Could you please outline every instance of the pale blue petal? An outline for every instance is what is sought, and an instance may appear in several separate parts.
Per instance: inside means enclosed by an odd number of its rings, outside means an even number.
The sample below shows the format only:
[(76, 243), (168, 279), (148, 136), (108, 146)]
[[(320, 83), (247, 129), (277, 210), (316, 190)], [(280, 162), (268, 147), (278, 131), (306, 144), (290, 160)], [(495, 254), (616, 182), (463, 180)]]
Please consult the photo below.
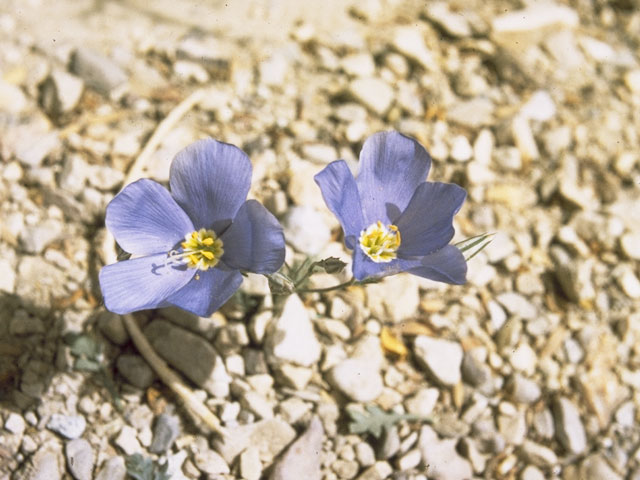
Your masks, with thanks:
[(463, 255), (458, 248), (453, 245), (448, 245), (440, 249), (416, 260), (407, 260), (399, 259), (399, 263), (403, 271), (429, 279), (440, 282), (459, 285), (466, 283), (467, 263)]
[(360, 156), (360, 171), (357, 178), (357, 184), (364, 214), (364, 219), (367, 226), (379, 221), (386, 225), (394, 223), (400, 215), (407, 207), (416, 188), (425, 181), (431, 162), (431, 158), (425, 149), (416, 141), (397, 132), (380, 132), (369, 137), (364, 144)]
[(465, 190), (454, 184), (424, 182), (418, 186), (408, 206), (395, 224), (401, 233), (402, 242), (397, 254), (402, 257), (417, 256), (422, 256), (439, 249), (448, 244), (455, 232), (452, 223), (453, 217), (460, 209), (466, 197)]
[(353, 258), (352, 271), (356, 280), (361, 281), (368, 278), (380, 278), (398, 273), (402, 271), (398, 260), (396, 259), (389, 262), (374, 262), (371, 258), (366, 255), (358, 245), (354, 250)]
[(353, 249), (361, 232), (365, 227), (360, 199), (356, 182), (344, 160), (339, 160), (331, 163), (314, 177), (321, 190), (324, 200), (328, 207), (337, 218), (342, 226), (347, 247)]
[(212, 229), (220, 233), (229, 225), (244, 202), (250, 187), (252, 166), (247, 155), (235, 146), (210, 139), (205, 139), (192, 144), (177, 154), (171, 166), (170, 175), (171, 193), (178, 203), (190, 217), (196, 229), (203, 228)]
[(165, 299), (188, 283), (195, 273), (195, 269), (188, 269), (181, 265), (170, 264), (166, 254), (157, 254), (115, 263), (103, 267), (99, 274), (99, 281), (106, 308), (114, 313), (123, 314), (146, 309), (156, 308), (162, 305)]
[(153, 181), (146, 179), (141, 179), (127, 186), (108, 204), (106, 211), (106, 226), (113, 235), (118, 243), (125, 251), (137, 255), (145, 255), (166, 252), (170, 251), (188, 233), (194, 230), (192, 222), (187, 215), (179, 206), (164, 187)]
[(237, 270), (231, 271), (225, 271), (218, 268), (214, 268), (206, 271), (198, 271), (191, 281), (178, 291), (172, 294), (167, 298), (167, 302), (202, 317), (207, 317), (222, 306), (233, 294), (239, 287), (242, 282), (242, 276)]
[(262, 274), (275, 272), (283, 265), (285, 256), (285, 246), (283, 230), (277, 220), (265, 207), (255, 200), (247, 200), (239, 210), (231, 225), (221, 237), (224, 245), (224, 253), (221, 260), (230, 268)]

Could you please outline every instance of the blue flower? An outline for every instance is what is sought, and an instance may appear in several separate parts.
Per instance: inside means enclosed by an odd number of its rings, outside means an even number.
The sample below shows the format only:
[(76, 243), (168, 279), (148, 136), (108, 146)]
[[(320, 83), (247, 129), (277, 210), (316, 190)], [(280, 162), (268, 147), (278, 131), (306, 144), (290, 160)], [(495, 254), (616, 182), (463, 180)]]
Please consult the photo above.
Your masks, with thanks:
[(454, 184), (425, 181), (431, 164), (431, 158), (425, 149), (414, 140), (395, 132), (379, 132), (368, 138), (364, 144), (360, 156), (360, 169), (357, 179), (353, 177), (345, 161), (334, 161), (314, 177), (327, 205), (341, 223), (347, 247), (353, 251), (353, 275), (358, 280), (383, 277), (405, 271), (429, 279), (454, 284), (465, 283), (467, 264), (460, 250), (449, 243), (454, 234), (453, 217), (460, 209), (466, 197), (465, 190)]
[(158, 183), (145, 179), (129, 184), (107, 206), (106, 224), (121, 247), (135, 258), (102, 267), (99, 275), (100, 285), (107, 309), (120, 314), (141, 310), (174, 305), (201, 316), (208, 316), (225, 303), (241, 284), (243, 271), (265, 274), (276, 272), (284, 262), (285, 251), (283, 231), (276, 219), (256, 200), (245, 200), (250, 187), (252, 167), (247, 155), (237, 147), (210, 139), (195, 142), (177, 154), (172, 163), (170, 173), (170, 193)]

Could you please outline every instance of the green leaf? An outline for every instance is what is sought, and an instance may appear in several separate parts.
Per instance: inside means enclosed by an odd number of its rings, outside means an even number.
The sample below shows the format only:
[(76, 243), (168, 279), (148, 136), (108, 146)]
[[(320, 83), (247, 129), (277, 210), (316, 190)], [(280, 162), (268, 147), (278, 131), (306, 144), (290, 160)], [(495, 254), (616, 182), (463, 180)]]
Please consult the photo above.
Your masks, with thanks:
[(454, 244), (459, 250), (463, 253), (476, 247), (479, 247), (464, 259), (468, 261), (489, 245), (490, 244), (495, 233), (484, 233), (479, 235), (468, 238)]
[(378, 439), (383, 431), (390, 428), (401, 420), (416, 421), (426, 421), (431, 419), (412, 414), (401, 414), (394, 412), (386, 412), (375, 405), (367, 405), (364, 412), (354, 408), (348, 408), (347, 412), (351, 419), (349, 426), (350, 433), (358, 434), (369, 433)]
[(79, 357), (95, 358), (99, 356), (101, 352), (101, 346), (93, 339), (86, 335), (79, 335), (68, 339), (70, 346), (70, 351), (74, 356)]
[(74, 363), (74, 369), (78, 371), (85, 371), (96, 372), (100, 371), (102, 367), (98, 362), (94, 360), (82, 357), (76, 359)]

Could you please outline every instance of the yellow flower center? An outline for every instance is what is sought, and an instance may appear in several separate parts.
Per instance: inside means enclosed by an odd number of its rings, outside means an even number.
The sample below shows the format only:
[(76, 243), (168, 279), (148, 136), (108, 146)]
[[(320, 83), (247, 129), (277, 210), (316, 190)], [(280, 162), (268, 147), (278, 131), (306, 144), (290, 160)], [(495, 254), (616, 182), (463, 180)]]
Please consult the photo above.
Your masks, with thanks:
[(377, 263), (386, 263), (396, 258), (396, 253), (401, 243), (401, 236), (397, 226), (393, 225), (385, 227), (379, 220), (361, 232), (359, 239), (360, 247), (367, 256)]
[(196, 268), (200, 270), (205, 271), (215, 266), (219, 261), (224, 252), (222, 240), (218, 238), (213, 230), (208, 230), (203, 228), (185, 235), (185, 241), (180, 244), (184, 251), (179, 253), (171, 252), (170, 255), (174, 258), (183, 258), (189, 268)]

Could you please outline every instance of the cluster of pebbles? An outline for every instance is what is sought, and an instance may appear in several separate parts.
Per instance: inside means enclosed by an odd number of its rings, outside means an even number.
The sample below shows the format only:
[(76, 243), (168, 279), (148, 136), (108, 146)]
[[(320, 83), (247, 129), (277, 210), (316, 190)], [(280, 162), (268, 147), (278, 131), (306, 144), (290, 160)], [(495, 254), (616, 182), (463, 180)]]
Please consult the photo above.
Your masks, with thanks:
[[(262, 41), (250, 32), (228, 36), (143, 11), (140, 2), (87, 2), (82, 32), (55, 40), (23, 27), (24, 10), (45, 5), (37, 2), (8, 2), (0, 19), (0, 479), (125, 479), (125, 460), (138, 453), (166, 468), (172, 478), (374, 480), (553, 479), (640, 480), (640, 165), (640, 14), (633, 1), (548, 3), (508, 1), (432, 2), (366, 0), (336, 11), (336, 28), (324, 30), (310, 19), (287, 26), (280, 40)], [(456, 240), (484, 232), (497, 232), (491, 245), (469, 262), (468, 284), (452, 288), (402, 273), (376, 284), (328, 293), (272, 297), (264, 277), (250, 276), (234, 299), (208, 319), (173, 309), (146, 312), (136, 316), (154, 349), (181, 375), (230, 432), (226, 439), (209, 433), (184, 410), (135, 349), (120, 318), (101, 307), (97, 274), (104, 261), (104, 209), (160, 121), (188, 94), (205, 88), (204, 99), (170, 129), (148, 161), (144, 175), (165, 183), (174, 153), (204, 135), (238, 145), (250, 155), (254, 169), (251, 196), (263, 202), (285, 225), (289, 263), (334, 255), (347, 260), (336, 220), (328, 213), (312, 175), (339, 157), (357, 169), (357, 155), (366, 136), (390, 128), (417, 138), (434, 157), (430, 180), (458, 182), (469, 191), (468, 201), (456, 218)], [(370, 405), (431, 420), (400, 421), (377, 438), (349, 433), (347, 409)], [(79, 369), (74, 337), (94, 341), (93, 372)], [(337, 284), (349, 276), (321, 274), (312, 279), (316, 288)], [(406, 354), (380, 343), (383, 330), (406, 346)]]

